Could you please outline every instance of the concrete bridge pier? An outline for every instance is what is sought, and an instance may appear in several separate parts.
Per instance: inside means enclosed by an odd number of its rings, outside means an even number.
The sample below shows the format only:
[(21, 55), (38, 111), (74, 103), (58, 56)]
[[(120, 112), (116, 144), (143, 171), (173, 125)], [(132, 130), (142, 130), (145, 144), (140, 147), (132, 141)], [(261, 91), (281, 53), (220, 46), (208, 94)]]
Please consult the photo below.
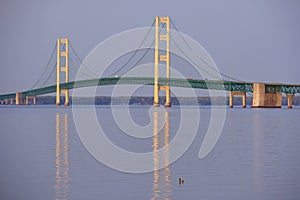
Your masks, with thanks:
[(9, 101), (10, 99), (10, 103), (12, 106), (14, 99), (14, 98), (10, 98)]
[(286, 96), (288, 100), (288, 108), (291, 109), (292, 107), (292, 102), (294, 95), (295, 94), (286, 94)]
[(253, 83), (253, 97), (252, 108), (281, 108), (282, 102), (282, 92), (281, 85), (276, 85), (272, 84), (270, 85), (262, 83)]
[(16, 105), (23, 105), (23, 96), (21, 92), (17, 92), (16, 95), (16, 99), (15, 97), (16, 101)]
[(230, 108), (233, 108), (233, 97), (236, 96), (242, 96), (242, 107), (245, 108), (246, 108), (246, 92), (240, 92), (230, 91), (229, 102), (229, 103)]
[(25, 104), (28, 105), (29, 105), (29, 99), (33, 99), (33, 104), (36, 105), (36, 96), (26, 96)]

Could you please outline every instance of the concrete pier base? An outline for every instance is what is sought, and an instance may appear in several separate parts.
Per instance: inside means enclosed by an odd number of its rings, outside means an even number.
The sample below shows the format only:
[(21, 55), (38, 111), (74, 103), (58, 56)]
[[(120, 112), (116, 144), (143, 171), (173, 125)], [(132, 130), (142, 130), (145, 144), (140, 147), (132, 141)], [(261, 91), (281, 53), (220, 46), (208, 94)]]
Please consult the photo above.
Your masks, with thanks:
[(229, 107), (232, 108), (233, 108), (233, 97), (236, 96), (242, 96), (242, 107), (245, 108), (246, 108), (246, 92), (240, 92), (234, 91), (230, 91), (229, 100)]
[(33, 99), (33, 104), (36, 105), (36, 96), (26, 96), (25, 104), (28, 105), (29, 105), (29, 99)]
[(286, 96), (288, 100), (288, 108), (291, 109), (292, 107), (292, 102), (294, 95), (295, 94), (286, 94)]
[(17, 105), (23, 105), (23, 97), (21, 92), (17, 92), (16, 95), (16, 100), (15, 98), (16, 104)]
[(167, 103), (167, 102), (163, 105), (166, 107), (171, 107), (171, 103)]
[(281, 87), (280, 85), (278, 86), (267, 85), (263, 83), (253, 83), (253, 95), (252, 108), (281, 108), (282, 102), (282, 96)]

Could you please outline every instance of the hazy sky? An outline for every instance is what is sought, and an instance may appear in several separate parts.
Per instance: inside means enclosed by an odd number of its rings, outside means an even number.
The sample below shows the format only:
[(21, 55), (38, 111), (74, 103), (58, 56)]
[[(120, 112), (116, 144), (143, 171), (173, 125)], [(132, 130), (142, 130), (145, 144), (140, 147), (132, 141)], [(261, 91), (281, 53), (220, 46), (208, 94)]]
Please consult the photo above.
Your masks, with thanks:
[(60, 0), (42, 1), (0, 0), (0, 64), (1, 68), (0, 79), (0, 93), (22, 91), (31, 87), (42, 73), (51, 53), (53, 47), (58, 37), (69, 37), (80, 56), (84, 58), (98, 43), (115, 34), (128, 29), (150, 26), (156, 15), (161, 16), (169, 15), (181, 31), (192, 37), (206, 48), (222, 72), (244, 81), (258, 81), (296, 83), (300, 83), (300, 0), (231, 0), (159, 1), (155, 0), (147, 1), (136, 0), (132, 1), (82, 1)]

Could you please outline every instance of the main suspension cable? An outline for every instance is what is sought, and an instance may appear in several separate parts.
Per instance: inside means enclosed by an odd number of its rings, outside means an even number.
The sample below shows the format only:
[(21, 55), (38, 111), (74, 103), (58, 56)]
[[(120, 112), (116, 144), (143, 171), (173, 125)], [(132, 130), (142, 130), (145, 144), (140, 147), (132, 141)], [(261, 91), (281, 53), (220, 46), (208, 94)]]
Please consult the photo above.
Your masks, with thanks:
[[(131, 56), (123, 66), (113, 73), (107, 76), (106, 77), (106, 78), (109, 77), (116, 75), (118, 73), (126, 67), (129, 62), (130, 62), (140, 49), (149, 35), (155, 23), (155, 20), (154, 20), (151, 26), (147, 32), (145, 36), (137, 48)], [(134, 66), (135, 67), (136, 64), (134, 65), (128, 70), (127, 71), (131, 70)], [(145, 54), (142, 57), (142, 59), (145, 55)], [(126, 72), (122, 74), (122, 75), (126, 73)], [(147, 50), (146, 54), (148, 52)], [(139, 61), (141, 60), (140, 58)]]
[(55, 51), (57, 48), (57, 42), (56, 42), (51, 54), (50, 58), (49, 59), (45, 68), (44, 69), (44, 70), (39, 78), (36, 82), (30, 89), (33, 89), (36, 85), (37, 87), (37, 85), (41, 80), (48, 69), (50, 65), (49, 65), (54, 55)]
[[(245, 82), (243, 81), (242, 81), (233, 77), (218, 71), (219, 70), (217, 70), (207, 62), (203, 59), (200, 56), (201, 61), (205, 64), (210, 68), (216, 72), (221, 74), (223, 76), (229, 79), (240, 82)], [(174, 22), (171, 19), (171, 22), (175, 29), (179, 34), (180, 36), (183, 40), (187, 46), (191, 48), (191, 47), (188, 43), (184, 38), (177, 28)], [(180, 46), (178, 45), (174, 44), (178, 47)], [(174, 39), (173, 41), (175, 43), (176, 43)], [(183, 51), (182, 52), (183, 54)]]

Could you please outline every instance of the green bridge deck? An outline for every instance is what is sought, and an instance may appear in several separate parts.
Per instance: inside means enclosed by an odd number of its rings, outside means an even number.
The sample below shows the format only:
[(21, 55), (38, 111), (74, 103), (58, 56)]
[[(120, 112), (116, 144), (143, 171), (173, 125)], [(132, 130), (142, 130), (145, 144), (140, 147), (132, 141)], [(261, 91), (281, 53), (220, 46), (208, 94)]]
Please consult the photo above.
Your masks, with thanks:
[[(238, 82), (218, 80), (203, 80), (189, 79), (167, 78), (159, 78), (159, 85), (165, 86), (204, 89), (223, 90), (230, 91), (253, 92), (253, 82)], [(71, 89), (87, 87), (95, 86), (118, 85), (154, 85), (154, 78), (148, 77), (125, 77), (119, 78), (109, 78), (91, 79), (76, 81), (77, 82), (62, 83), (60, 86), (61, 89)], [(275, 86), (281, 90), (281, 92), (288, 94), (293, 94), (300, 93), (300, 84), (292, 85), (294, 84), (266, 83), (267, 86)], [(23, 96), (35, 96), (47, 94), (56, 92), (56, 85), (52, 85), (50, 86), (34, 89), (29, 90), (21, 92)], [(0, 100), (15, 98), (16, 94), (11, 92), (10, 94), (6, 94), (0, 95)]]

